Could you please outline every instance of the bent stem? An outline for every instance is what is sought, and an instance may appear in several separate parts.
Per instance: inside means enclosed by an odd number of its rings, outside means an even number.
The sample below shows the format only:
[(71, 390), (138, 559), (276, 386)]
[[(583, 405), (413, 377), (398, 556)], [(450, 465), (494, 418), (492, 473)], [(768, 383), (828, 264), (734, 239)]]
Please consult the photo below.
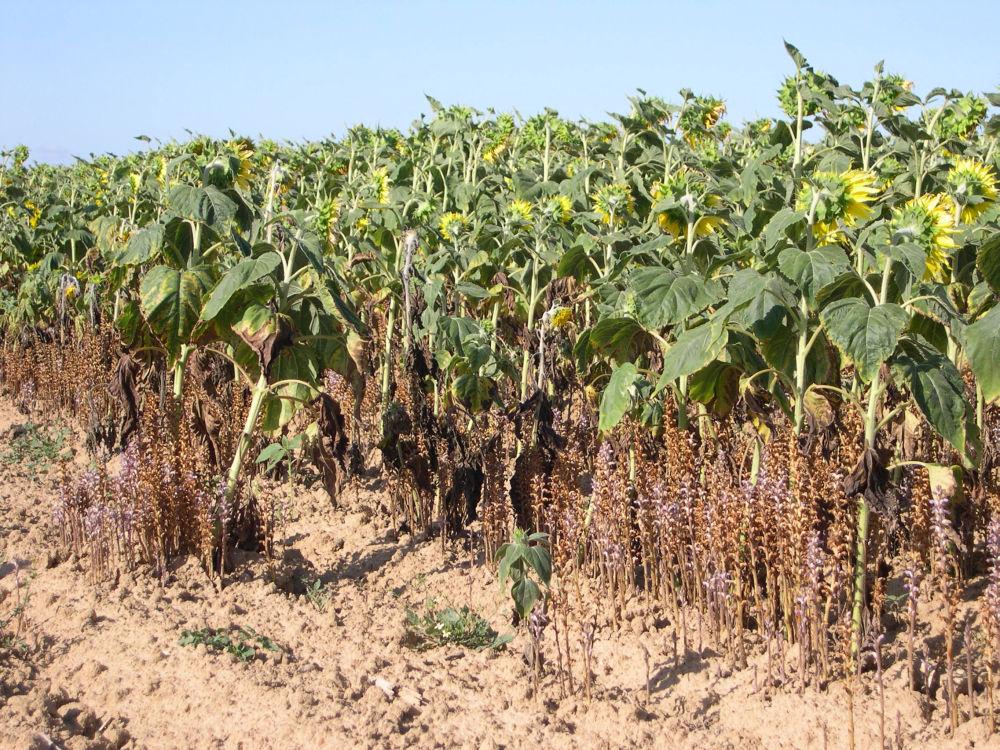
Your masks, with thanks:
[(228, 473), (225, 497), (227, 506), (234, 496), (240, 472), (248, 450), (252, 441), (253, 435), (265, 397), (270, 390), (265, 375), (262, 371), (254, 388), (250, 408)]

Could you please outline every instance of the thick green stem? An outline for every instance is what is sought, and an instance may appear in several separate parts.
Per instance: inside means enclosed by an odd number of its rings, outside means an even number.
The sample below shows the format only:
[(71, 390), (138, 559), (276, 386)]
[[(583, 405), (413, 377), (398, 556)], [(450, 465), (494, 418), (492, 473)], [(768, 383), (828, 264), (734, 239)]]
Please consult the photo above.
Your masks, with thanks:
[[(804, 399), (806, 388), (806, 365), (809, 351), (816, 340), (821, 329), (817, 328), (811, 339), (809, 335), (809, 307), (806, 295), (803, 291), (800, 296), (799, 311), (799, 332), (796, 353), (795, 394), (794, 415), (793, 419), (795, 435), (799, 435), (804, 425), (805, 411)], [(812, 250), (815, 245), (814, 226), (815, 216), (821, 193), (817, 190), (814, 191), (807, 217), (806, 243), (808, 252)]]
[[(852, 632), (851, 639), (852, 657), (857, 658), (860, 646), (866, 587), (867, 563), (867, 545), (870, 521), (870, 508), (866, 499), (863, 495), (859, 498), (853, 591)], [(864, 425), (864, 443), (866, 451), (874, 451), (876, 444), (876, 440), (879, 423), (878, 414), (882, 396), (885, 390), (880, 371), (876, 372), (870, 387)], [(886, 258), (878, 304), (886, 303), (888, 295), (889, 281), (893, 263), (892, 258)]]
[(858, 510), (856, 554), (853, 588), (853, 602), (851, 648), (852, 657), (857, 658), (859, 653), (866, 584), (867, 564), (867, 541), (870, 519), (870, 507), (862, 495), (859, 501)]
[(273, 214), (273, 210), (278, 168), (278, 163), (274, 162), (270, 171), (267, 189), (267, 198), (264, 217), (267, 227), (265, 231), (266, 241), (271, 244), (273, 237), (273, 226), (270, 222)]
[(381, 409), (383, 416), (388, 408), (391, 371), (392, 336), (395, 320), (397, 303), (394, 297), (390, 303), (390, 307), (387, 320), (386, 334), (385, 338), (381, 390)]
[[(950, 361), (958, 367), (959, 345), (952, 332), (952, 327), (948, 325), (947, 332), (947, 355)], [(952, 259), (950, 274), (950, 281), (953, 289), (958, 280), (958, 276), (956, 268), (957, 257)], [(954, 211), (954, 216), (953, 221), (955, 228), (960, 228), (962, 206), (956, 203)]]
[(877, 429), (878, 427), (878, 408), (881, 396), (884, 390), (881, 381), (881, 376), (877, 373), (871, 387), (865, 420), (865, 448), (874, 448)]
[(806, 365), (809, 348), (808, 315), (808, 307), (806, 298), (804, 294), (800, 298), (799, 310), (801, 316), (796, 358), (794, 420), (794, 430), (796, 435), (801, 433), (804, 423), (805, 412), (804, 405), (804, 399), (806, 387)]
[(183, 393), (183, 385), (185, 366), (194, 347), (185, 344), (181, 346), (180, 356), (174, 365), (173, 372), (173, 397), (175, 401), (180, 401)]
[[(530, 292), (528, 300), (527, 321), (527, 330), (529, 337), (534, 326), (534, 321), (537, 291), (538, 263), (537, 254), (532, 257)], [(525, 345), (522, 358), (522, 364), (520, 390), (521, 401), (526, 400), (529, 380), (530, 350), (529, 346)]]
[(253, 436), (263, 403), (268, 391), (266, 376), (262, 372), (253, 390), (250, 408), (228, 473), (225, 497), (228, 504), (234, 496), (239, 476), (248, 450), (252, 442)]
[(543, 181), (547, 182), (549, 178), (551, 143), (551, 123), (547, 118), (545, 125), (545, 141), (543, 163)]
[(688, 376), (684, 375), (679, 378), (677, 394), (677, 405), (678, 409), (677, 420), (677, 425), (679, 429), (687, 429), (689, 422), (687, 412)]
[(195, 264), (199, 258), (200, 259), (201, 250), (202, 224), (199, 222), (193, 222), (192, 227), (193, 253)]
[(499, 336), (497, 329), (500, 309), (500, 299), (497, 299), (493, 305), (491, 313), (491, 351), (496, 352)]
[(863, 170), (868, 171), (870, 167), (873, 134), (875, 127), (875, 115), (874, 104), (878, 99), (881, 87), (881, 78), (877, 77), (875, 82), (871, 99), (871, 103), (868, 107), (868, 114), (866, 122), (866, 131), (862, 154)]

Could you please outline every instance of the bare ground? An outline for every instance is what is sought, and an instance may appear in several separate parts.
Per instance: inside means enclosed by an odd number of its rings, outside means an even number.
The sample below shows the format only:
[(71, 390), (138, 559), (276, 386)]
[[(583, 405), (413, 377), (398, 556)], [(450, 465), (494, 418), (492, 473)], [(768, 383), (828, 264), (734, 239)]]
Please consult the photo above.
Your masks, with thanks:
[[(750, 668), (734, 671), (706, 646), (699, 655), (693, 633), (686, 653), (674, 657), (674, 626), (638, 613), (619, 632), (600, 627), (594, 648), (592, 700), (583, 697), (579, 625), (572, 627), (574, 694), (565, 697), (550, 668), (536, 697), (523, 651), (529, 637), (522, 631), (503, 653), (447, 648), (418, 653), (403, 645), (405, 607), (420, 608), (429, 597), (442, 605), (470, 605), (500, 632), (511, 632), (509, 601), (488, 567), (472, 561), (460, 544), (398, 536), (379, 512), (377, 486), (353, 485), (336, 510), (321, 491), (297, 490), (289, 500), (290, 519), (280, 532), (276, 560), (245, 552), (220, 593), (194, 559), (177, 561), (163, 582), (144, 571), (99, 584), (89, 582), (87, 563), (61, 552), (51, 518), (57, 479), (33, 477), (26, 467), (0, 466), (0, 617), (30, 591), (20, 649), (0, 654), (0, 748), (341, 748), (345, 747), (578, 748), (629, 747), (682, 748), (848, 748), (848, 695), (844, 682), (800, 692), (792, 681), (782, 687), (764, 685), (764, 656), (752, 656)], [(890, 644), (885, 683), (886, 746), (958, 748), (1000, 747), (987, 730), (984, 695), (977, 695), (977, 715), (970, 718), (966, 701), (957, 735), (949, 738), (945, 703), (908, 690), (900, 644)], [(285, 651), (244, 663), (229, 656), (178, 644), (182, 629), (245, 626), (276, 641)], [(879, 747), (879, 698), (873, 675), (862, 676), (853, 705), (857, 748)], [(302, 595), (304, 584), (319, 577), (331, 597), (322, 612)], [(6, 446), (12, 425), (25, 420), (4, 401), (0, 405), (0, 452)], [(549, 640), (543, 649), (552, 664), (554, 648)], [(649, 653), (649, 698), (644, 647)]]

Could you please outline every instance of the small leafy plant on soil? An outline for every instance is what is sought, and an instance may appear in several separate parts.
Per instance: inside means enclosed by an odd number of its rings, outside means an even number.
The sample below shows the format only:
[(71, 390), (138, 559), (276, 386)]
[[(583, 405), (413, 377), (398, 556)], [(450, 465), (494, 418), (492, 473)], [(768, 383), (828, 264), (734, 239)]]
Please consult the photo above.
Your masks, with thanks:
[(66, 428), (50, 429), (34, 423), (29, 423), (14, 426), (11, 431), (11, 439), (9, 447), (0, 454), (0, 463), (7, 465), (21, 466), (35, 479), (40, 474), (46, 474), (49, 466), (61, 458), (70, 431)]
[(403, 644), (419, 652), (446, 645), (457, 645), (476, 650), (488, 648), (499, 650), (512, 640), (511, 634), (498, 634), (484, 618), (466, 606), (457, 609), (452, 607), (436, 609), (434, 601), (428, 601), (423, 614), (408, 608), (406, 612), (406, 636)]
[(179, 645), (195, 647), (203, 644), (209, 649), (230, 654), (240, 661), (245, 663), (253, 660), (259, 651), (281, 652), (284, 650), (268, 637), (257, 633), (253, 629), (243, 627), (230, 630), (207, 628), (196, 630), (183, 630), (179, 640)]
[(0, 616), (0, 655), (9, 651), (25, 652), (28, 646), (21, 640), (24, 624), (24, 614), (31, 597), (30, 586), (30, 580), (23, 577), (19, 564), (15, 561), (7, 565), (12, 565), (15, 578), (14, 594), (15, 601), (12, 607), (5, 613)]
[(332, 595), (332, 593), (318, 577), (312, 583), (307, 585), (305, 594), (308, 601), (319, 613), (324, 613)]
[(499, 561), (498, 578), (502, 588), (509, 579), (512, 583), (511, 595), (517, 615), (522, 619), (527, 618), (538, 600), (543, 596), (540, 586), (532, 576), (547, 587), (550, 581), (552, 566), (547, 534), (539, 532), (530, 534), (520, 529), (515, 529), (512, 540), (500, 547), (495, 558)]

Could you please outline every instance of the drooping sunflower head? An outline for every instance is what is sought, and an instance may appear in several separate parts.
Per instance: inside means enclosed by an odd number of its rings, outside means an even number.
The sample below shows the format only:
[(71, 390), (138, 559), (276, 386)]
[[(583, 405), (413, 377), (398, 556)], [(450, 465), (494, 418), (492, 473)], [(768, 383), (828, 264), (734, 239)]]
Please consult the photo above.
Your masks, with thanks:
[(837, 81), (826, 73), (810, 70), (803, 70), (800, 74), (800, 80), (793, 76), (786, 77), (779, 88), (777, 93), (780, 106), (786, 115), (792, 118), (798, 117), (797, 98), (800, 82), (803, 87), (803, 114), (807, 116), (815, 115), (820, 110), (820, 104), (809, 94), (819, 94), (828, 85), (836, 85)]
[(942, 195), (924, 195), (913, 199), (893, 210), (890, 225), (893, 243), (913, 243), (922, 248), (927, 254), (924, 278), (944, 282), (950, 265), (950, 251), (957, 247), (952, 237), (955, 230), (953, 216), (954, 212), (950, 198)]
[(372, 182), (373, 196), (376, 202), (382, 204), (388, 203), (390, 195), (390, 183), (388, 175), (388, 171), (386, 167), (379, 167), (372, 172)]
[[(670, 209), (657, 213), (657, 222), (661, 230), (666, 233), (670, 234), (677, 239), (686, 233), (686, 222), (681, 209)], [(654, 203), (674, 197), (676, 189), (680, 180), (675, 180), (654, 183), (650, 191)]]
[(495, 163), (509, 147), (511, 135), (514, 129), (514, 121), (513, 116), (507, 113), (501, 113), (493, 124), (487, 127), (487, 134), (488, 140), (483, 152), (483, 159), (488, 163)]
[(447, 212), (441, 219), (439, 227), (442, 237), (447, 241), (453, 242), (458, 240), (464, 232), (468, 225), (468, 219), (462, 214), (455, 212)]
[(324, 236), (329, 236), (334, 226), (340, 211), (340, 204), (338, 198), (327, 198), (318, 205), (317, 210), (317, 227)]
[(515, 199), (508, 204), (507, 211), (514, 224), (518, 225), (522, 228), (530, 228), (533, 220), (532, 204), (526, 200), (520, 199)]
[(20, 171), (24, 166), (30, 156), (30, 152), (27, 146), (20, 144), (13, 149), (12, 153), (13, 167), (14, 171)]
[(878, 99), (884, 106), (894, 111), (903, 111), (907, 106), (899, 100), (903, 94), (911, 91), (913, 87), (913, 82), (897, 74), (886, 74), (881, 81)]
[(839, 126), (845, 130), (855, 129), (864, 130), (866, 126), (868, 115), (866, 110), (859, 106), (850, 106), (843, 109), (837, 119)]
[(557, 329), (561, 329), (570, 324), (573, 320), (573, 313), (572, 308), (561, 306), (554, 309), (551, 314), (550, 323), (552, 328)]
[(964, 223), (973, 223), (978, 216), (989, 208), (997, 200), (997, 178), (992, 168), (981, 162), (967, 158), (961, 158), (955, 161), (946, 178), (950, 197), (961, 209), (960, 219)]
[(493, 164), (499, 159), (507, 148), (508, 144), (508, 138), (503, 138), (488, 146), (483, 153), (483, 160), (488, 163)]
[(672, 235), (676, 239), (687, 239), (688, 222), (694, 222), (695, 237), (703, 237), (712, 233), (724, 223), (723, 217), (708, 213), (722, 204), (719, 195), (706, 192), (704, 184), (695, 174), (683, 168), (675, 172), (667, 181), (654, 183), (650, 191), (654, 203), (671, 198), (677, 203), (673, 207), (657, 212), (656, 218), (661, 230)]
[(624, 183), (610, 183), (599, 188), (592, 196), (595, 211), (599, 216), (602, 222), (609, 225), (620, 225), (631, 215), (634, 209), (634, 199), (629, 186)]
[(570, 197), (562, 194), (558, 194), (547, 198), (541, 204), (540, 209), (544, 216), (557, 223), (564, 224), (568, 223), (572, 217), (573, 203)]
[(726, 106), (724, 100), (710, 96), (695, 96), (687, 100), (678, 122), (688, 144), (693, 148), (711, 139), (715, 136), (723, 136), (719, 122), (726, 112)]
[(252, 176), (252, 163), (253, 151), (248, 140), (238, 139), (225, 142), (216, 150), (208, 151), (208, 144), (200, 144), (198, 153), (205, 155), (206, 161), (203, 167), (203, 176), (206, 181), (221, 189), (237, 187), (247, 191), (250, 187)]
[(30, 228), (37, 228), (39, 222), (42, 215), (42, 211), (32, 200), (26, 200), (23, 204), (28, 213), (28, 223)]
[(970, 93), (947, 102), (943, 107), (943, 111), (936, 109), (925, 111), (924, 116), (934, 123), (934, 134), (940, 138), (947, 139), (966, 139), (976, 130), (986, 117), (987, 111), (987, 101)]
[(252, 146), (252, 142), (246, 139), (240, 139), (230, 142), (229, 146), (238, 162), (234, 166), (234, 184), (245, 190), (249, 189), (252, 175), (252, 159), (254, 152)]
[(849, 170), (845, 172), (817, 172), (800, 188), (796, 201), (796, 209), (804, 212), (813, 211), (813, 229), (815, 238), (822, 244), (834, 244), (841, 239), (840, 225), (853, 226), (857, 221), (867, 218), (871, 212), (869, 205), (879, 191), (875, 188), (876, 178), (872, 173), (859, 170)]
[(710, 129), (716, 126), (726, 111), (726, 104), (720, 99), (709, 98), (706, 102), (706, 108), (703, 114), (702, 123), (704, 127)]
[(158, 184), (162, 187), (166, 185), (166, 179), (168, 171), (168, 162), (166, 158), (162, 156), (158, 156), (156, 163), (156, 169), (155, 173)]

